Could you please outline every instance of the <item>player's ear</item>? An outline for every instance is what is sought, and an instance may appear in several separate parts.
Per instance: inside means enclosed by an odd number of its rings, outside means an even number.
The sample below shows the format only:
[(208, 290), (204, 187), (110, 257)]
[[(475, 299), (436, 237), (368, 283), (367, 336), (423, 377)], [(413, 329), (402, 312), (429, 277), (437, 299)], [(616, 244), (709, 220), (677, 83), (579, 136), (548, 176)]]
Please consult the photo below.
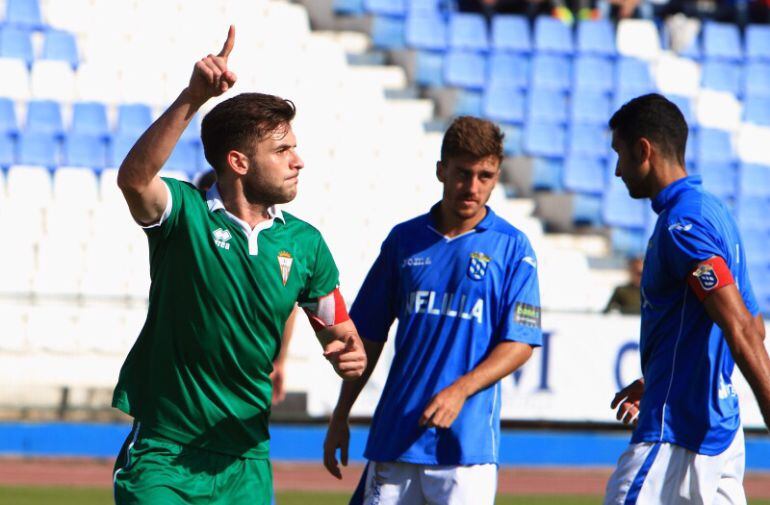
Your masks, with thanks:
[(436, 164), (436, 175), (438, 180), (443, 183), (445, 182), (445, 167), (442, 161), (438, 161)]
[(652, 154), (653, 147), (649, 140), (645, 137), (641, 137), (637, 143), (636, 150), (637, 148), (637, 154), (639, 158), (640, 163), (645, 163), (643, 162), (649, 161)]
[(249, 166), (249, 161), (248, 157), (244, 154), (236, 150), (232, 150), (227, 153), (227, 162), (229, 167), (237, 174), (243, 176), (248, 172)]

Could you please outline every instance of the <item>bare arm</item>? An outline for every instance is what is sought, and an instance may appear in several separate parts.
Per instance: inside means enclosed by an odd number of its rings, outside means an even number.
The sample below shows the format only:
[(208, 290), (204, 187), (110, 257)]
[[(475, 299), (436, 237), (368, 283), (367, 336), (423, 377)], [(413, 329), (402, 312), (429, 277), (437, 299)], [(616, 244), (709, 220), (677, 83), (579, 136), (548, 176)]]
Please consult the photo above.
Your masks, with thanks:
[(168, 200), (167, 189), (158, 174), (169, 157), (182, 134), (199, 108), (211, 97), (220, 95), (232, 87), (236, 79), (235, 75), (227, 69), (227, 60), (234, 43), (234, 27), (231, 25), (225, 45), (217, 56), (209, 55), (196, 63), (189, 84), (174, 102), (143, 134), (129, 152), (119, 169), (117, 182), (128, 204), (131, 214), (138, 223), (147, 225), (157, 223), (165, 211)]
[(766, 426), (770, 426), (770, 359), (764, 346), (764, 325), (761, 317), (755, 318), (749, 313), (736, 286), (732, 284), (721, 288), (711, 294), (703, 301), (705, 309), (713, 321), (722, 329), (735, 361), (752, 389), (761, 410)]
[(352, 320), (349, 319), (338, 324), (317, 331), (316, 335), (324, 350), (324, 356), (332, 365), (339, 376), (346, 381), (351, 381), (360, 378), (366, 368), (366, 356), (363, 345)]
[(480, 363), (471, 371), (440, 392), (433, 398), (424, 411), (419, 423), (423, 426), (443, 428), (449, 428), (461, 410), (467, 398), (479, 391), (493, 384), (512, 373), (526, 362), (532, 354), (533, 350), (529, 344), (505, 341), (497, 344), (487, 358)]

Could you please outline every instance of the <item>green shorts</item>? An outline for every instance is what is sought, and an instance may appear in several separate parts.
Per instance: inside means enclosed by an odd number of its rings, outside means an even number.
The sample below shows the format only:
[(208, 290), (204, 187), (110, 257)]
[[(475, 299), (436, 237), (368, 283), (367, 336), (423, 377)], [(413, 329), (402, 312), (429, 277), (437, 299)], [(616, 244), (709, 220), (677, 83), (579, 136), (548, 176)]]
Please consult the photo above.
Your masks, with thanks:
[(269, 505), (272, 498), (272, 469), (269, 459), (248, 459), (210, 451), (177, 443), (141, 428), (140, 423), (135, 423), (115, 463), (114, 478), (115, 505), (140, 504), (229, 504)]

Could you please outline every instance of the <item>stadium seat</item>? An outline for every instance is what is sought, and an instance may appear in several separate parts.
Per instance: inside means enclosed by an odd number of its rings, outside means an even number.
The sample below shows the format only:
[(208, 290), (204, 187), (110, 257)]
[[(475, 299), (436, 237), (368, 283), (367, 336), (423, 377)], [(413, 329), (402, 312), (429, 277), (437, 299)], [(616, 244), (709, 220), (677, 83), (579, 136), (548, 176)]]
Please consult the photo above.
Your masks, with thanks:
[(770, 199), (770, 166), (744, 163), (740, 165), (738, 172), (738, 193), (741, 198), (746, 197), (760, 197)]
[(343, 15), (356, 16), (361, 16), (365, 14), (366, 10), (364, 4), (364, 0), (333, 0), (332, 6), (334, 13)]
[(108, 156), (107, 165), (110, 167), (119, 167), (127, 154), (136, 142), (138, 140), (139, 134), (128, 134), (124, 135), (116, 134), (108, 140)]
[(694, 102), (697, 121), (700, 127), (734, 131), (741, 127), (742, 113), (742, 104), (735, 96), (729, 93), (719, 92), (703, 88)]
[[(16, 144), (15, 139), (13, 136), (6, 133), (0, 133), (0, 169), (6, 169), (16, 163)], [(2, 199), (2, 192), (0, 190), (0, 199)]]
[(445, 0), (407, 0), (407, 9), (408, 13), (431, 13), (442, 12), (445, 8)]
[(29, 98), (30, 94), (30, 89), (29, 76), (26, 64), (21, 60), (9, 58), (0, 58), (0, 73), (3, 77), (3, 81), (2, 96), (18, 100), (25, 100)]
[(726, 131), (707, 128), (700, 129), (697, 147), (697, 159), (699, 165), (703, 163), (730, 163), (734, 161), (735, 157), (730, 133)]
[(446, 53), (444, 60), (444, 80), (447, 85), (471, 89), (480, 89), (485, 85), (486, 71), (486, 57), (482, 54), (470, 51), (452, 50)]
[(746, 65), (745, 70), (744, 84), (745, 96), (770, 96), (770, 63), (751, 62)]
[(591, 56), (579, 56), (574, 63), (574, 90), (578, 90), (595, 91), (605, 93), (610, 93), (614, 87), (614, 67), (612, 61), (603, 57)]
[(568, 120), (568, 114), (567, 97), (564, 92), (546, 89), (532, 88), (529, 93), (527, 105), (527, 116), (529, 122), (536, 122), (565, 124)]
[(529, 59), (524, 55), (504, 53), (493, 53), (488, 60), (489, 79), (488, 84), (491, 86), (503, 85), (508, 86), (513, 86), (520, 89), (524, 89), (528, 86), (530, 71)]
[(11, 99), (0, 97), (0, 135), (4, 136), (10, 134), (17, 134), (19, 130), (14, 103)]
[(513, 15), (497, 15), (492, 18), (491, 35), (491, 42), (493, 50), (500, 51), (528, 54), (532, 51), (531, 35), (530, 28), (527, 18), (523, 16)]
[(611, 143), (610, 135), (606, 128), (602, 125), (594, 125), (572, 124), (569, 132), (567, 152), (572, 156), (585, 156), (605, 160), (608, 156)]
[(40, 6), (38, 0), (6, 0), (6, 4), (5, 21), (7, 24), (21, 26), (33, 29), (42, 29), (44, 25), (42, 20)]
[(461, 89), (457, 95), (457, 98), (454, 105), (453, 116), (460, 116), (465, 115), (478, 117), (482, 115), (483, 99), (483, 93), (479, 91), (467, 89)]
[(648, 236), (644, 230), (636, 228), (619, 228), (617, 227), (612, 229), (610, 238), (613, 251), (627, 258), (638, 257), (643, 256), (646, 250)]
[(606, 166), (604, 162), (594, 157), (586, 156), (570, 155), (565, 159), (564, 172), (564, 187), (568, 190), (581, 193), (594, 194), (602, 194), (605, 190), (607, 174)]
[(746, 59), (750, 61), (763, 61), (770, 62), (770, 26), (766, 25), (749, 25), (746, 29), (745, 33), (746, 41)]
[[(30, 295), (32, 275), (35, 268), (35, 245), (30, 240), (18, 243), (14, 243), (14, 247), (5, 248), (0, 254), (0, 277), (3, 281), (0, 285), (0, 292), (15, 295)], [(25, 239), (31, 230), (28, 222), (20, 229), (13, 230), (8, 227), (17, 223), (19, 219), (7, 220), (0, 214), (0, 222), (6, 234)], [(12, 329), (4, 329), (4, 340)]]
[(556, 192), (562, 190), (563, 176), (563, 160), (555, 157), (535, 157), (533, 161), (532, 170), (532, 189), (535, 191), (547, 191)]
[(49, 100), (33, 100), (28, 103), (27, 109), (25, 133), (38, 133), (59, 136), (63, 134), (64, 130), (61, 109), (59, 103)]
[(647, 203), (642, 200), (631, 198), (622, 183), (612, 183), (609, 190), (605, 191), (604, 195), (602, 212), (603, 220), (607, 225), (625, 228), (633, 228), (641, 230), (645, 227), (645, 212)]
[(72, 115), (72, 124), (70, 129), (71, 133), (85, 135), (92, 135), (104, 137), (110, 134), (109, 129), (106, 108), (104, 104), (97, 102), (78, 102), (73, 104)]
[(534, 30), (535, 37), (534, 42), (535, 49), (540, 52), (570, 55), (574, 52), (574, 47), (571, 28), (563, 22), (555, 18), (548, 16), (538, 16), (535, 21)]
[(103, 137), (89, 134), (71, 134), (65, 137), (63, 145), (63, 164), (71, 166), (82, 167), (88, 167), (92, 169), (101, 170), (106, 166), (107, 160), (107, 144)]
[(615, 42), (615, 31), (613, 26), (607, 19), (603, 19), (594, 21), (586, 20), (580, 22), (577, 26), (577, 51), (581, 54), (593, 54), (601, 56), (614, 57), (617, 53)]
[(364, 0), (363, 4), (366, 11), (372, 14), (379, 15), (401, 17), (405, 16), (407, 12), (407, 6), (408, 0)]
[(191, 176), (198, 172), (199, 153), (200, 145), (195, 142), (178, 142), (171, 155), (163, 167), (164, 170), (177, 171), (182, 172)]
[[(519, 156), (523, 155), (523, 127), (520, 125), (514, 125), (505, 123), (501, 123), (499, 126), (504, 134), (503, 145), (503, 149), (506, 156)], [(523, 98), (521, 98), (522, 108), (523, 110)]]
[[(768, 230), (768, 223), (767, 214), (770, 207), (770, 200), (764, 197), (758, 196), (746, 196), (738, 199), (736, 206), (736, 213), (738, 222), (741, 227), (746, 227), (762, 229)], [(765, 242), (765, 250), (767, 245)]]
[(685, 96), (673, 95), (669, 95), (665, 96), (679, 108), (688, 124), (691, 128), (698, 125), (694, 114), (692, 104), (690, 98)]
[(24, 165), (34, 165), (52, 168), (58, 164), (58, 142), (53, 135), (37, 133), (23, 133), (19, 135), (17, 147), (17, 163)]
[(746, 98), (744, 105), (744, 120), (749, 123), (753, 123), (762, 126), (766, 126), (770, 127), (770, 97), (763, 97), (751, 96)]
[(79, 57), (75, 37), (71, 34), (67, 32), (58, 30), (51, 30), (46, 32), (42, 52), (42, 59), (64, 61), (68, 63), (75, 69), (79, 63)]
[(95, 101), (105, 103), (119, 103), (121, 95), (120, 82), (115, 68), (106, 68), (98, 63), (83, 62), (78, 68), (76, 74), (76, 93), (77, 99), (85, 101)]
[(594, 91), (575, 90), (570, 101), (570, 121), (574, 123), (587, 124), (595, 124), (606, 125), (612, 113), (610, 99), (605, 93)]
[(64, 167), (54, 171), (52, 184), (53, 190), (53, 199), (55, 203), (66, 209), (95, 208), (98, 202), (98, 183), (96, 175), (91, 169), (74, 167)]
[(455, 49), (466, 50), (483, 52), (489, 50), (489, 44), (486, 21), (483, 16), (479, 14), (463, 13), (455, 13), (449, 17), (448, 29), (449, 49)]
[(687, 168), (695, 166), (697, 158), (698, 148), (698, 140), (699, 130), (691, 130), (688, 135), (688, 137), (685, 152), (685, 161)]
[(50, 173), (48, 169), (40, 166), (25, 166), (15, 165), (9, 168), (7, 178), (7, 191), (9, 200), (15, 201), (17, 205), (29, 208), (39, 209), (45, 206), (51, 201), (52, 193), (52, 183)]
[(598, 226), (602, 224), (602, 195), (582, 193), (578, 193), (573, 196), (572, 205), (572, 219), (574, 224), (581, 226)]
[(708, 59), (722, 59), (736, 61), (741, 61), (743, 58), (743, 50), (738, 26), (736, 24), (724, 23), (720, 23), (707, 21), (704, 26), (702, 32), (704, 57)]
[(418, 51), (415, 60), (415, 82), (421, 85), (439, 87), (444, 84), (444, 56), (442, 52), (426, 51)]
[(413, 48), (427, 50), (444, 50), (447, 46), (447, 36), (445, 23), (443, 17), (437, 13), (414, 12), (407, 17), (405, 34), (407, 44)]
[(616, 66), (616, 88), (619, 93), (626, 92), (631, 92), (640, 95), (651, 92), (655, 90), (655, 86), (651, 76), (649, 66), (645, 61), (634, 58), (620, 58)]
[(696, 61), (666, 52), (655, 62), (654, 79), (659, 92), (665, 95), (671, 94), (692, 97), (697, 96), (701, 89), (701, 67)]
[(395, 50), (405, 48), (405, 22), (403, 18), (378, 15), (372, 18), (372, 21), (370, 33), (373, 45), (378, 48), (390, 50)]
[(705, 61), (702, 66), (702, 87), (730, 93), (740, 96), (742, 89), (741, 81), (742, 73), (741, 65), (727, 61), (721, 60)]
[(698, 164), (698, 171), (702, 178), (704, 188), (722, 199), (727, 200), (735, 197), (737, 188), (736, 171), (733, 164), (724, 162), (703, 162)]
[(572, 85), (572, 73), (571, 62), (568, 57), (546, 54), (536, 54), (532, 61), (531, 79), (530, 86), (543, 89), (568, 90)]
[(33, 46), (30, 32), (26, 29), (13, 26), (5, 26), (0, 29), (0, 57), (5, 58), (10, 58), (22, 60), (26, 65), (31, 65), (34, 58)]
[[(26, 315), (22, 308), (14, 305), (2, 305), (0, 308), (0, 318), (3, 322), (4, 330), (4, 335), (0, 342), (0, 350), (4, 352), (20, 352), (28, 351)], [(0, 263), (7, 263), (10, 258), (0, 257)]]
[(144, 104), (121, 104), (118, 108), (118, 116), (116, 129), (115, 131), (116, 135), (133, 135), (137, 136), (142, 134), (152, 123), (152, 113), (150, 107)]
[(524, 94), (518, 86), (507, 84), (492, 84), (486, 88), (484, 94), (482, 108), (482, 112), (485, 117), (492, 120), (515, 124), (520, 124), (524, 122), (525, 118), (525, 101)]
[(659, 57), (661, 50), (660, 37), (656, 26), (652, 21), (637, 19), (623, 19), (618, 22), (616, 39), (618, 52), (621, 56), (641, 59), (647, 61), (655, 60)]
[(556, 124), (544, 123), (528, 123), (525, 128), (523, 142), (524, 149), (529, 155), (560, 158), (564, 156), (566, 140), (566, 135), (564, 127)]
[(59, 61), (39, 60), (34, 63), (32, 67), (30, 83), (32, 96), (41, 99), (49, 99), (61, 102), (72, 102), (75, 97), (75, 75), (73, 70), (69, 63)]

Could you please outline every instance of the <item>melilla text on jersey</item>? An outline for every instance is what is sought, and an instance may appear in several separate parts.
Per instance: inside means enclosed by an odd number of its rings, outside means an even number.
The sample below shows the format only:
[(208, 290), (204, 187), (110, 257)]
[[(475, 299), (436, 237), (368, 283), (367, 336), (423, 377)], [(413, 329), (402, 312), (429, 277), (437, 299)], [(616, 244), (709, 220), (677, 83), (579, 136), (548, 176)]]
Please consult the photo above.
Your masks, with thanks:
[[(446, 293), (439, 295), (435, 291), (417, 290), (410, 293), (407, 299), (405, 310), (407, 315), (416, 314), (425, 314), (435, 316), (458, 317), (467, 320), (471, 320), (475, 319), (478, 324), (483, 324), (484, 299), (479, 298), (474, 302), (464, 294)], [(459, 303), (455, 302), (459, 299)]]

